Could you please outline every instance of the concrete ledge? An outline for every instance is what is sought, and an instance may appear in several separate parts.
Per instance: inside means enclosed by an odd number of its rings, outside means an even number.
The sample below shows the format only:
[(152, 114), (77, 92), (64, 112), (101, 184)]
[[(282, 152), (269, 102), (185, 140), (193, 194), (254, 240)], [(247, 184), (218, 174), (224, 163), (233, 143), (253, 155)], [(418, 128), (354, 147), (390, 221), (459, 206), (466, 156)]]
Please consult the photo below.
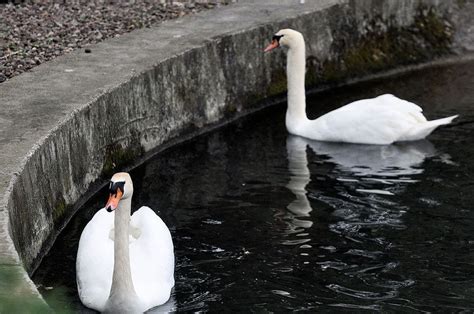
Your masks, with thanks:
[[(296, 0), (240, 0), (237, 4), (164, 23), (152, 29), (140, 30), (94, 46), (90, 54), (77, 51), (40, 66), (1, 85), (0, 140), (2, 144), (0, 182), (0, 267), (18, 269), (33, 272), (61, 229), (74, 213), (82, 196), (98, 187), (114, 172), (132, 165), (160, 148), (184, 137), (190, 137), (237, 117), (255, 111), (263, 106), (262, 100), (284, 93), (286, 89), (285, 62), (283, 51), (263, 55), (262, 50), (274, 32), (283, 27), (297, 28), (305, 35), (308, 46), (308, 85), (340, 83), (346, 80), (390, 69), (402, 65), (424, 62), (455, 53), (460, 54), (474, 49), (474, 5), (473, 1), (401, 0), (332, 0), (310, 1), (303, 5)], [(38, 294), (30, 280), (26, 276), (13, 287), (25, 294)]]

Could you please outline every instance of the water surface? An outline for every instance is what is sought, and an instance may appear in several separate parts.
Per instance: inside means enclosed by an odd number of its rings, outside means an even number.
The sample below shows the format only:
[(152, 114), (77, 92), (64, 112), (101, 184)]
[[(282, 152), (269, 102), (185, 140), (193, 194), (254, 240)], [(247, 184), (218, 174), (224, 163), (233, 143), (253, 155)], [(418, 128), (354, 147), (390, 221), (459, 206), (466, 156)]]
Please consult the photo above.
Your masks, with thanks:
[[(474, 61), (424, 70), (374, 82), (359, 84), (308, 96), (309, 116), (315, 117), (356, 99), (390, 93), (422, 105), (428, 118), (438, 118), (458, 113), (462, 115), (453, 125), (439, 129), (424, 141), (383, 146), (352, 145), (315, 142), (288, 135), (284, 127), (285, 104), (278, 105), (161, 153), (131, 172), (135, 187), (133, 206), (147, 205), (156, 210), (169, 227), (174, 238), (176, 259), (176, 284), (172, 299), (162, 310), (195, 311), (336, 311), (340, 310), (425, 311), (474, 311), (474, 305), (474, 140)], [(34, 280), (47, 300), (58, 310), (87, 311), (78, 299), (75, 283), (75, 260), (80, 233), (92, 216), (106, 201), (105, 191), (101, 191), (82, 208), (61, 235), (35, 275)]]

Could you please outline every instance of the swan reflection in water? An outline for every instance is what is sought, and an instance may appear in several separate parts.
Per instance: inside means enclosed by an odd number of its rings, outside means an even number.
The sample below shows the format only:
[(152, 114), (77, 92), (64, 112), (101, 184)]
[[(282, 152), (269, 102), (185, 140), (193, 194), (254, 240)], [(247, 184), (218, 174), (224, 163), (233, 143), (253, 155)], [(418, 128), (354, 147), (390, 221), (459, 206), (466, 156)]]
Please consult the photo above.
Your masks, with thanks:
[[(297, 136), (289, 135), (286, 144), (290, 180), (286, 186), (296, 197), (287, 207), (290, 214), (290, 220), (289, 233), (295, 233), (300, 232), (302, 228), (306, 229), (311, 227), (313, 223), (309, 217), (312, 210), (311, 204), (308, 199), (306, 187), (311, 180), (311, 174), (308, 166), (307, 147), (311, 148), (317, 156), (324, 158), (324, 162), (333, 164), (332, 173), (337, 175), (337, 180), (342, 182), (347, 181), (352, 184), (356, 183), (356, 191), (377, 194), (394, 194), (390, 191), (381, 189), (377, 185), (377, 189), (367, 189), (367, 185), (372, 181), (378, 185), (385, 184), (416, 182), (410, 176), (419, 174), (423, 172), (422, 164), (426, 158), (435, 156), (436, 151), (433, 145), (427, 140), (386, 145), (368, 145), (322, 142), (310, 140)], [(336, 209), (342, 205), (347, 208), (352, 206), (341, 200), (342, 197), (321, 196), (321, 200)]]
[(313, 222), (309, 220), (297, 219), (300, 217), (309, 217), (312, 210), (311, 205), (307, 197), (306, 185), (311, 181), (307, 158), (306, 148), (307, 144), (305, 139), (297, 136), (289, 136), (286, 143), (288, 163), (288, 167), (290, 174), (290, 180), (286, 186), (297, 198), (286, 207), (293, 214), (292, 225), (293, 229), (300, 227), (303, 228), (308, 228), (312, 226)]
[(350, 144), (323, 142), (314, 141), (302, 139), (318, 155), (324, 155), (329, 157), (329, 161), (337, 165), (338, 168), (349, 175), (361, 177), (396, 177), (414, 175), (419, 174), (423, 172), (421, 165), (426, 158), (434, 156), (436, 152), (434, 147), (428, 140), (424, 140), (413, 142), (404, 142), (387, 145), (370, 145)]

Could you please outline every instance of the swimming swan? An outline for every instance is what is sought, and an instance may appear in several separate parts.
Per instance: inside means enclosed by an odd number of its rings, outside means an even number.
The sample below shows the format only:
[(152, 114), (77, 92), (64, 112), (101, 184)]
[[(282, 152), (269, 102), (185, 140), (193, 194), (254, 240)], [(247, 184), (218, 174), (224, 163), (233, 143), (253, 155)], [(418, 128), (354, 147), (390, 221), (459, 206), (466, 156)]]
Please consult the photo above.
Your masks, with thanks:
[(174, 256), (172, 239), (169, 230), (162, 220), (148, 207), (142, 207), (130, 217), (133, 185), (130, 175), (126, 173), (116, 173), (110, 181), (109, 190), (110, 196), (105, 208), (98, 211), (84, 229), (81, 235), (77, 256), (76, 267), (78, 292), (83, 305), (101, 312), (118, 313), (141, 313), (151, 308), (164, 303), (169, 299), (171, 291), (174, 285)]
[(279, 31), (274, 35), (271, 43), (264, 51), (269, 51), (280, 46), (288, 47), (287, 62), (288, 94), (288, 106), (286, 114), (286, 127), (289, 133), (314, 140), (336, 142), (343, 142), (363, 144), (389, 144), (400, 141), (411, 141), (423, 139), (433, 131), (438, 126), (450, 123), (457, 115), (437, 120), (429, 121), (425, 118), (420, 107), (410, 102), (398, 98), (389, 94), (382, 95), (375, 98), (359, 100), (328, 113), (315, 120), (309, 120), (306, 115), (305, 86), (305, 42), (301, 33), (291, 29), (284, 29)]

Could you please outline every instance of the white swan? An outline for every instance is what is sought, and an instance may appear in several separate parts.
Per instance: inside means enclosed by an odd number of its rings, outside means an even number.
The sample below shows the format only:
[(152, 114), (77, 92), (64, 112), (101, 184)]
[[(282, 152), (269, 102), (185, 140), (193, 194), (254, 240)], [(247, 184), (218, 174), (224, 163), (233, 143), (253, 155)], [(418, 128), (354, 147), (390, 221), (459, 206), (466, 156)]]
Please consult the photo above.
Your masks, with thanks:
[(164, 303), (169, 299), (171, 291), (174, 285), (174, 256), (172, 239), (169, 230), (162, 220), (149, 207), (142, 207), (130, 217), (133, 188), (133, 183), (128, 173), (117, 173), (112, 177), (109, 188), (110, 197), (105, 207), (97, 212), (82, 232), (79, 244), (76, 266), (78, 293), (83, 304), (88, 307), (102, 312), (117, 313), (141, 313), (151, 308)]
[(382, 95), (375, 98), (359, 100), (328, 113), (315, 120), (309, 120), (306, 115), (305, 86), (305, 43), (302, 34), (294, 30), (284, 29), (275, 34), (270, 45), (266, 48), (265, 52), (281, 46), (288, 47), (287, 62), (288, 94), (288, 107), (286, 115), (286, 126), (289, 133), (318, 141), (345, 142), (363, 144), (389, 144), (400, 141), (410, 141), (422, 139), (431, 133), (438, 126), (450, 123), (458, 115), (436, 120), (429, 121), (425, 118), (420, 107), (414, 104), (389, 94)]

